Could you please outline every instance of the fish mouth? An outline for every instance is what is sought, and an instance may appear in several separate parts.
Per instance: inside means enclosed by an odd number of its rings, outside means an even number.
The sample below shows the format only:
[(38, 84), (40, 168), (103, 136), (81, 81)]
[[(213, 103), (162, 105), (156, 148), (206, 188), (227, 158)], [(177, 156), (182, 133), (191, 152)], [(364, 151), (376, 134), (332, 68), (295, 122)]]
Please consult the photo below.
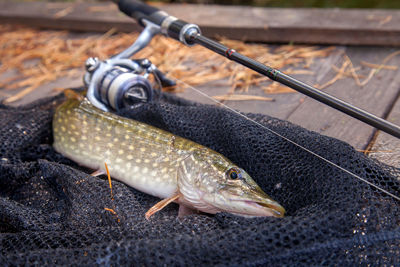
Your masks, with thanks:
[(274, 201), (267, 201), (271, 203), (268, 203), (260, 201), (246, 200), (232, 200), (234, 199), (230, 200), (237, 203), (242, 203), (246, 205), (247, 207), (251, 209), (251, 211), (231, 211), (231, 213), (242, 216), (249, 217), (266, 217), (264, 216), (272, 217), (283, 218), (285, 214), (285, 210), (281, 205)]
[(221, 209), (237, 215), (248, 217), (263, 217), (267, 216), (280, 218), (284, 217), (285, 213), (285, 209), (280, 204), (265, 193), (262, 189), (256, 186), (247, 190), (233, 188), (225, 191), (220, 195), (225, 199), (225, 203)]
[(253, 205), (259, 206), (259, 207), (264, 209), (266, 208), (268, 209), (264, 212), (268, 212), (272, 215), (268, 215), (271, 216), (280, 218), (284, 217), (285, 211), (285, 210), (282, 206), (277, 203), (268, 203), (253, 201), (246, 201), (248, 204)]

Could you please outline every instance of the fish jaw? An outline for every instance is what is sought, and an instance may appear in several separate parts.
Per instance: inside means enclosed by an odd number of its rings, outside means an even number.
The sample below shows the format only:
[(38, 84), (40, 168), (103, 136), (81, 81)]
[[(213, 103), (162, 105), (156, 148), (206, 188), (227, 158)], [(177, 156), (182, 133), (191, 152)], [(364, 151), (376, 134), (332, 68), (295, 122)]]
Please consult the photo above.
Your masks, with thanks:
[[(280, 218), (284, 217), (285, 210), (280, 204), (275, 201), (271, 199), (267, 201), (265, 200), (261, 202), (252, 200), (241, 200), (231, 199), (230, 201), (234, 203), (238, 212), (232, 210), (231, 213), (238, 215), (249, 217), (262, 217), (267, 216)], [(241, 210), (238, 209), (240, 206)]]
[(243, 190), (240, 192), (234, 189), (221, 189), (218, 194), (215, 194), (212, 201), (208, 201), (207, 197), (203, 198), (208, 202), (214, 203), (214, 207), (216, 207), (222, 212), (228, 212), (237, 215), (248, 217), (263, 217), (267, 216), (280, 218), (284, 217), (285, 209), (277, 202), (271, 198), (259, 188), (248, 190)]

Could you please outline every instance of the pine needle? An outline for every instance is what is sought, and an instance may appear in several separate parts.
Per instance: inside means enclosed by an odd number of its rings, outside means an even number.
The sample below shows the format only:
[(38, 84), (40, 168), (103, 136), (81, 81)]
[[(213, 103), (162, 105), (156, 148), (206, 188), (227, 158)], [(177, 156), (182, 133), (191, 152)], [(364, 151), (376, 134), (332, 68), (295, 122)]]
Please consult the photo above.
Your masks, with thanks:
[(110, 174), (108, 167), (106, 163), (104, 163), (106, 170), (107, 175), (110, 189), (111, 198), (113, 201), (114, 197), (113, 198), (112, 184)]

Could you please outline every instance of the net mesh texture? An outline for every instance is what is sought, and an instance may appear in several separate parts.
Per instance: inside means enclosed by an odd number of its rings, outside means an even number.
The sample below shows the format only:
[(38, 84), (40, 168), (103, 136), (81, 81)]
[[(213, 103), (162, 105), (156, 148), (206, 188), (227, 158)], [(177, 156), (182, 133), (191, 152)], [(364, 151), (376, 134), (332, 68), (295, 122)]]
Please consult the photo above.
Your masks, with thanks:
[[(153, 125), (216, 150), (247, 171), (265, 192), (284, 206), (287, 212), (284, 218), (261, 217), (245, 218), (225, 213), (213, 215), (197, 214), (177, 218), (178, 206), (173, 203), (147, 220), (143, 214), (160, 200), (113, 180), (114, 201), (110, 196), (110, 189), (106, 178), (90, 177), (91, 172), (57, 153), (52, 149), (52, 118), (56, 106), (63, 101), (63, 96), (42, 100), (26, 106), (15, 108), (0, 105), (0, 261), (2, 265), (136, 265), (155, 266), (214, 265), (233, 266), (237, 265), (296, 266), (325, 265), (350, 266), (354, 264), (400, 266), (400, 206), (398, 201), (233, 112), (215, 106), (196, 104), (165, 94), (160, 101), (143, 105), (135, 109), (122, 111), (122, 115)], [(288, 122), (262, 115), (246, 114), (252, 119), (390, 192), (400, 196), (400, 170), (370, 159), (344, 142), (309, 131)]]

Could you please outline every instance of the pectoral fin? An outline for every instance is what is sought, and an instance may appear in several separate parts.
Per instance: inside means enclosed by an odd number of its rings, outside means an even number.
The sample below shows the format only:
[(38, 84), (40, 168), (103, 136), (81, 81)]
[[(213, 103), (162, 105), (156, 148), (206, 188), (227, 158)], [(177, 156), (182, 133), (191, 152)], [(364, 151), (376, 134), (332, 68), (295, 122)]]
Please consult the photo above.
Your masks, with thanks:
[(145, 217), (148, 221), (150, 217), (157, 212), (161, 210), (165, 207), (170, 203), (176, 200), (181, 196), (179, 195), (181, 194), (177, 193), (172, 196), (172, 197), (165, 199), (162, 200), (149, 209), (146, 213), (145, 216)]

